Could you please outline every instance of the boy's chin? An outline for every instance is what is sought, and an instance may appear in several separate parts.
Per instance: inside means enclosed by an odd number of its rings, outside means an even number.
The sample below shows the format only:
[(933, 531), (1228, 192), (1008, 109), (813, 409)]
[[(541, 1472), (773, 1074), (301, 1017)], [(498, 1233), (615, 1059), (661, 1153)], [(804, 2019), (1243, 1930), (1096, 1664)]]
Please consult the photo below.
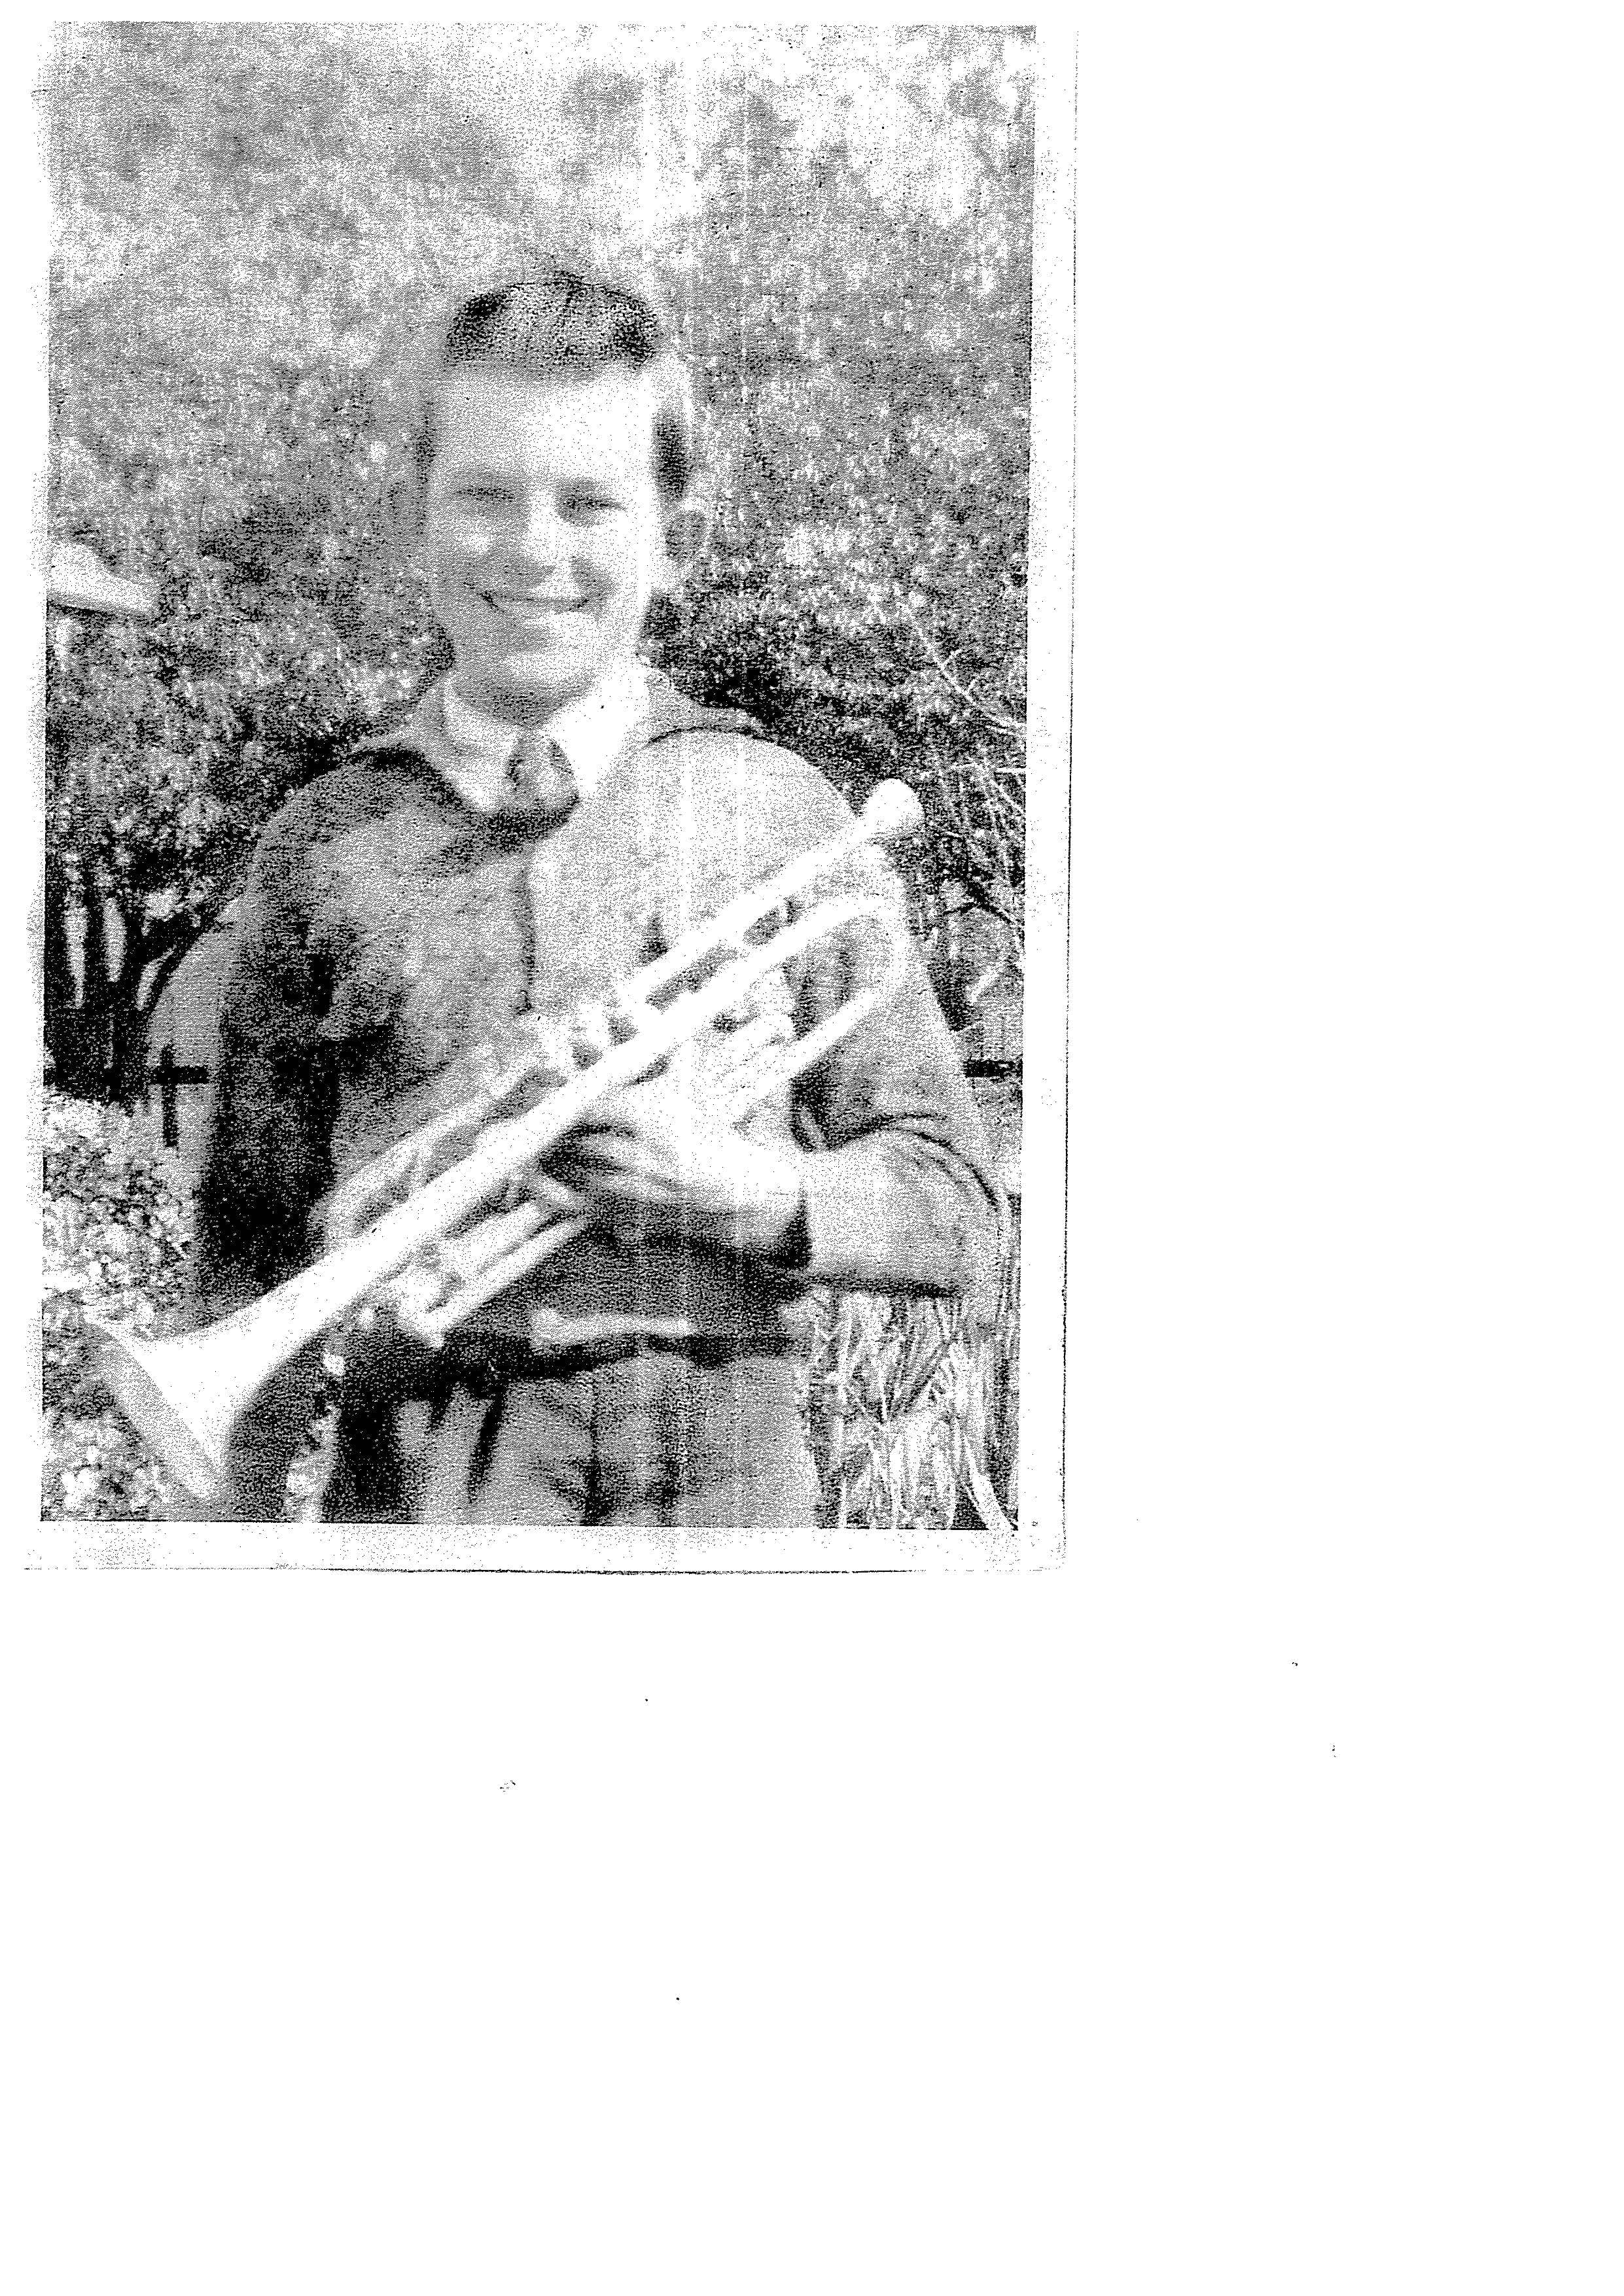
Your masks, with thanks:
[(597, 672), (584, 667), (573, 672), (562, 664), (549, 665), (544, 673), (537, 665), (519, 665), (489, 670), (477, 679), (457, 679), (460, 689), (475, 708), (519, 722), (538, 722), (588, 690)]

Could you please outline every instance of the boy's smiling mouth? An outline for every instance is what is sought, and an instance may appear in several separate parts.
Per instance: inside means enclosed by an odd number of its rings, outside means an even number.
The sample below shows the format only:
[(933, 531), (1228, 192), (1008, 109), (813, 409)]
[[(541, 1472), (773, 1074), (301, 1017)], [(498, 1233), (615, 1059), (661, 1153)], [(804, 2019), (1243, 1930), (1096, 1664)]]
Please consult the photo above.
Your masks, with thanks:
[(556, 596), (494, 591), (481, 592), (484, 602), (494, 611), (509, 619), (542, 625), (583, 611), (587, 602), (584, 596)]

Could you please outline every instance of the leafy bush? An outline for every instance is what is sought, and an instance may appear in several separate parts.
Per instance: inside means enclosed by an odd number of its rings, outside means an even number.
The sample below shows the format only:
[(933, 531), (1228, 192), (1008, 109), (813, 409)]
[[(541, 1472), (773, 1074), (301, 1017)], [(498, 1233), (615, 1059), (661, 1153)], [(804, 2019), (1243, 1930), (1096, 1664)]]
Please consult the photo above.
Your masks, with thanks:
[[(160, 1337), (176, 1326), (188, 1296), (188, 1264), (193, 1229), (191, 1188), (181, 1157), (159, 1146), (149, 1118), (46, 1090), (44, 1109), (44, 1295), (41, 1353), (44, 1443), (41, 1520), (165, 1521), (176, 1493), (169, 1473), (123, 1417), (97, 1365), (90, 1317), (120, 1323), (144, 1337)], [(287, 1512), (295, 1520), (313, 1518), (324, 1428), (313, 1433), (291, 1470)]]
[(152, 1146), (140, 1118), (46, 1091), (44, 1112), (44, 1293), (41, 1353), (45, 1433), (42, 1512), (44, 1520), (162, 1520), (170, 1491), (163, 1471), (119, 1414), (94, 1360), (89, 1316), (125, 1322), (144, 1336), (160, 1333), (185, 1295), (191, 1225), (189, 1193), (177, 1155)]

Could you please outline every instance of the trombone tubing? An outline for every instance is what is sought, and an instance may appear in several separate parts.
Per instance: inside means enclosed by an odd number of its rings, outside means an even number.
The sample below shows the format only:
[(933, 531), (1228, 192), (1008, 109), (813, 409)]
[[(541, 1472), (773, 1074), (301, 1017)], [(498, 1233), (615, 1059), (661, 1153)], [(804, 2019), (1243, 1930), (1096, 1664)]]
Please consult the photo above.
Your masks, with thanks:
[[(655, 1000), (689, 972), (726, 948), (741, 947), (749, 932), (775, 911), (834, 871), (866, 846), (916, 834), (923, 820), (919, 800), (906, 784), (892, 780), (878, 784), (861, 810), (834, 838), (789, 863), (771, 877), (742, 891), (713, 915), (692, 926), (670, 948), (616, 986), (603, 1001), (610, 1011), (631, 1012)], [(423, 1145), (484, 1120), (484, 1111), (499, 1104), (533, 1078), (560, 1022), (529, 1016), (521, 1026), (533, 1045), (510, 1060), (467, 1100), (423, 1128)], [(398, 1157), (409, 1141), (386, 1152), (380, 1164)]]
[(607, 1052), (521, 1116), (491, 1124), (460, 1162), (381, 1215), (373, 1226), (334, 1247), (308, 1269), (241, 1312), (240, 1322), (274, 1335), (266, 1376), (399, 1271), (428, 1243), (449, 1234), (504, 1188), (508, 1180), (557, 1146), (599, 1100), (639, 1078), (704, 1026), (738, 1004), (755, 980), (818, 939), (865, 916), (897, 931), (889, 906), (875, 896), (859, 896), (822, 905), (726, 965), (700, 988), (680, 994), (664, 1012), (644, 1011), (636, 1035)]
[[(585, 1196), (558, 1184), (552, 1217), (534, 1203), (487, 1221), (468, 1231), (475, 1239), (503, 1220), (512, 1223), (516, 1240), (497, 1252), (486, 1266), (466, 1275), (431, 1309), (417, 1309), (401, 1289), (411, 1282), (410, 1264), (387, 1283), (381, 1300), (423, 1343), (437, 1348), (471, 1315), (566, 1247), (594, 1223)], [(764, 1101), (827, 1055), (833, 1046), (898, 992), (906, 968), (907, 939), (895, 920), (886, 914), (890, 955), (882, 980), (844, 1000), (831, 1015), (786, 1048), (783, 1055), (728, 1111), (728, 1122), (738, 1126)]]

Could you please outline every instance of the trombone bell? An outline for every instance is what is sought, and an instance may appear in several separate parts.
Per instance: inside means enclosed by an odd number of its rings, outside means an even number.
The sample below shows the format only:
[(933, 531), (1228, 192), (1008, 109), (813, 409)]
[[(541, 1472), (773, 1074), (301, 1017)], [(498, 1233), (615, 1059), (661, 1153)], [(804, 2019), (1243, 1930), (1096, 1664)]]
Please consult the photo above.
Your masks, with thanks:
[(208, 1329), (173, 1340), (144, 1341), (113, 1325), (86, 1318), (96, 1335), (98, 1364), (124, 1414), (194, 1496), (203, 1500), (217, 1495), (226, 1480), (226, 1454), (231, 1429), (246, 1399), (242, 1392), (228, 1391), (218, 1376), (220, 1351), (218, 1331)]

